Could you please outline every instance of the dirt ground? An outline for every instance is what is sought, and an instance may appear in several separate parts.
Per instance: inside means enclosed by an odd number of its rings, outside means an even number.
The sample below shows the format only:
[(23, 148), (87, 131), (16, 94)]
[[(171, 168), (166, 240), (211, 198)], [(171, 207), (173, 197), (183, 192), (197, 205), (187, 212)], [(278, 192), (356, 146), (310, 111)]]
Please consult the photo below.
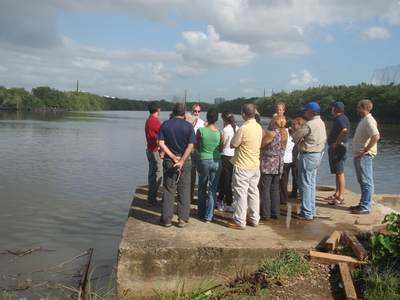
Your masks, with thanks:
[(320, 299), (329, 300), (340, 300), (345, 299), (344, 289), (342, 287), (340, 273), (337, 268), (321, 264), (313, 263), (309, 273), (284, 282), (282, 286), (275, 285), (270, 288), (272, 299), (285, 300), (322, 300)]

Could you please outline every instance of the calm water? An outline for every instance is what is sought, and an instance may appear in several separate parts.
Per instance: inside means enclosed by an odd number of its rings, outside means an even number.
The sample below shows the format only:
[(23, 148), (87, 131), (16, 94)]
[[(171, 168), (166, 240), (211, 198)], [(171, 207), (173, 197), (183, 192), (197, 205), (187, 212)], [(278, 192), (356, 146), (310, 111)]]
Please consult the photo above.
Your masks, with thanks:
[[(109, 274), (117, 259), (117, 252), (121, 234), (136, 187), (146, 184), (147, 163), (145, 152), (144, 122), (148, 116), (147, 112), (92, 112), (44, 113), (0, 112), (0, 139), (1, 143), (0, 160), (0, 231), (1, 243), (0, 252), (27, 250), (42, 246), (44, 250), (56, 251), (29, 255), (9, 263), (14, 256), (7, 254), (0, 255), (0, 276), (6, 275), (12, 272), (24, 272), (52, 267), (80, 254), (90, 248), (94, 249), (91, 268), (96, 266), (98, 274)], [(392, 125), (378, 125), (382, 136), (378, 146), (379, 153), (374, 162), (375, 193), (399, 194), (398, 179), (400, 165), (400, 126)], [(334, 185), (334, 177), (329, 172), (326, 152), (318, 173), (318, 185)], [(347, 189), (360, 193), (356, 180), (351, 158), (346, 164)], [(170, 112), (162, 112), (160, 119), (166, 121)], [(63, 280), (71, 280), (70, 276), (64, 274)], [(352, 124), (352, 137), (357, 124)], [(0, 286), (8, 286), (9, 283), (2, 282)], [(327, 122), (328, 131), (332, 123)], [(263, 119), (264, 124), (268, 123), (268, 119)]]

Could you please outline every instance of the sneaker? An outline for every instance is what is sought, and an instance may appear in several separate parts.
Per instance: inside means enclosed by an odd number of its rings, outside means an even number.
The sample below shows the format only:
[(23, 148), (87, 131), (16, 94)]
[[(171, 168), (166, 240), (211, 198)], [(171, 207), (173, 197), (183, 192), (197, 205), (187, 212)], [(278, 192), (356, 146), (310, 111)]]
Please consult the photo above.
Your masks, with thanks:
[(170, 223), (166, 223), (160, 218), (158, 221), (158, 225), (165, 227), (171, 227), (171, 224)]
[(360, 208), (356, 209), (354, 209), (350, 212), (353, 214), (370, 214), (370, 211)]
[(355, 205), (357, 206), (350, 206), (349, 209), (352, 210), (357, 210), (361, 208), (360, 205)]
[(188, 222), (183, 220), (179, 219), (178, 225), (177, 226), (181, 228), (183, 228), (187, 226)]
[(245, 230), (245, 226), (241, 226), (232, 221), (228, 222), (227, 223), (227, 227), (228, 227), (232, 229)]
[(205, 220), (206, 225), (207, 224), (210, 224), (211, 222), (211, 220)]
[(232, 206), (230, 205), (225, 204), (224, 207), (224, 211), (226, 212), (233, 213), (234, 211)]
[(221, 201), (217, 200), (215, 203), (215, 209), (216, 207), (219, 211), (219, 207), (223, 207), (223, 205)]
[(223, 211), (227, 211), (225, 209), (225, 205), (217, 205), (217, 207), (216, 207), (218, 211), (225, 212)]
[(254, 222), (254, 221), (249, 218), (246, 219), (246, 224), (253, 227), (258, 227), (259, 225), (259, 224)]

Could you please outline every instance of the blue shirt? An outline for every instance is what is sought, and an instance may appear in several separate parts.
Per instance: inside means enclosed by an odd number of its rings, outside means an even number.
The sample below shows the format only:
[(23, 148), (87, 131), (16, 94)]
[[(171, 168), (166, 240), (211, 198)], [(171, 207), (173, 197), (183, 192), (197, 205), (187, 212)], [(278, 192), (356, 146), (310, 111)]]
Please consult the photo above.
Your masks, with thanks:
[(162, 140), (174, 155), (182, 155), (185, 151), (189, 143), (196, 144), (196, 137), (193, 128), (192, 124), (183, 119), (179, 118), (173, 118), (163, 122), (158, 132), (157, 137), (158, 140)]
[(344, 114), (340, 114), (334, 119), (334, 123), (330, 132), (328, 136), (327, 141), (328, 145), (330, 145), (336, 142), (339, 136), (341, 131), (345, 128), (347, 128), (347, 134), (345, 138), (342, 142), (344, 143), (348, 143), (348, 141), (350, 133), (350, 124), (349, 120)]

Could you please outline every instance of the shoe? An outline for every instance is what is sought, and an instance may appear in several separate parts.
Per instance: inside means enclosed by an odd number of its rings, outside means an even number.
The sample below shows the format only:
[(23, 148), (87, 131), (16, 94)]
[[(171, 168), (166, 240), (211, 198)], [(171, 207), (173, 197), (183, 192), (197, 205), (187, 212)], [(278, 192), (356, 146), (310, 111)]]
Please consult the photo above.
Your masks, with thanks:
[(287, 205), (287, 202), (281, 202), (280, 205)]
[(249, 218), (246, 219), (246, 224), (252, 227), (258, 227), (259, 225), (259, 224), (254, 222), (254, 221)]
[(349, 209), (352, 210), (356, 210), (361, 208), (360, 205), (355, 205), (357, 206), (350, 206)]
[(302, 220), (311, 221), (314, 219), (312, 218), (307, 218), (299, 213), (299, 214), (294, 215), (293, 218)]
[(224, 207), (224, 211), (226, 212), (233, 213), (234, 211), (232, 206), (230, 205), (225, 204)]
[(269, 221), (270, 219), (270, 217), (261, 217), (260, 220), (263, 221)]
[(156, 206), (160, 206), (162, 205), (162, 201), (161, 200), (159, 201), (160, 200), (156, 200), (152, 202), (148, 202), (145, 204), (149, 207)]
[(211, 222), (211, 220), (205, 220), (206, 225), (207, 224), (210, 224)]
[(225, 210), (225, 205), (218, 205), (217, 208), (218, 211), (224, 212)]
[(169, 227), (173, 226), (169, 223), (166, 223), (160, 218), (157, 223), (158, 223), (158, 225), (165, 227)]
[(243, 226), (241, 226), (232, 221), (228, 222), (227, 223), (226, 225), (228, 225), (226, 226), (232, 229), (245, 230), (245, 227)]
[(279, 219), (279, 215), (271, 215), (270, 217), (271, 219), (275, 219), (278, 220)]
[(353, 214), (370, 214), (370, 211), (360, 208), (358, 209), (354, 209), (350, 212)]
[(223, 207), (223, 205), (221, 201), (217, 200), (215, 203), (215, 209), (216, 207), (219, 211), (219, 207)]
[(181, 228), (183, 228), (187, 226), (188, 224), (188, 222), (183, 220), (179, 219), (178, 225), (177, 226)]
[(341, 205), (345, 204), (344, 197), (343, 199), (337, 198), (335, 199), (334, 199), (328, 202), (329, 205)]
[(293, 194), (289, 194), (289, 196), (287, 197), (292, 198), (297, 198), (297, 195)]
[(337, 196), (333, 195), (326, 197), (325, 200), (334, 200), (338, 198)]

